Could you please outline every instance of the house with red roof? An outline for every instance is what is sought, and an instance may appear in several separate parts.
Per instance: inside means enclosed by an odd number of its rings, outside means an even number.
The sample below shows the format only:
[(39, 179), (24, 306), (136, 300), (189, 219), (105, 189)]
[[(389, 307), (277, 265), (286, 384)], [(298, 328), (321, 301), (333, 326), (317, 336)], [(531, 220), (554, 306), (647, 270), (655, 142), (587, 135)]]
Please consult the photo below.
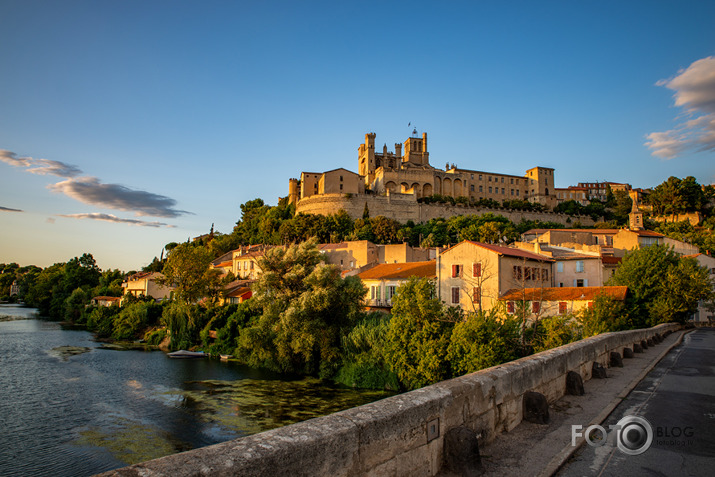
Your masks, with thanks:
[(397, 288), (411, 277), (427, 278), (432, 279), (436, 279), (436, 260), (429, 261), (402, 263), (391, 263), (379, 264), (357, 275), (362, 281), (367, 288), (366, 305), (368, 309), (387, 310), (391, 309), (392, 305), (392, 299), (396, 292)]
[(439, 298), (447, 305), (461, 307), (465, 312), (487, 310), (499, 304), (500, 297), (509, 290), (514, 289), (552, 287), (554, 259), (528, 251), (506, 246), (470, 241), (464, 241), (440, 253), (437, 262), (437, 289)]
[(553, 287), (514, 289), (506, 292), (499, 300), (506, 304), (506, 311), (510, 314), (517, 314), (524, 313), (525, 318), (533, 320), (550, 316), (563, 315), (577, 312), (583, 309), (592, 307), (595, 300), (599, 295), (604, 295), (619, 301), (624, 301), (627, 293), (627, 286), (605, 286), (601, 287)]

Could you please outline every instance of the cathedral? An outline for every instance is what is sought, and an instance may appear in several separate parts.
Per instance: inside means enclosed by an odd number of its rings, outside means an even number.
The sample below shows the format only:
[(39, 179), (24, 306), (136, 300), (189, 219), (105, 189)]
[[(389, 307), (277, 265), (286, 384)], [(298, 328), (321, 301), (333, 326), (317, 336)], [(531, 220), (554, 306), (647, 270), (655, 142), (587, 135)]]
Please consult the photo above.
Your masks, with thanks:
[(320, 173), (302, 172), (299, 179), (289, 179), (289, 202), (299, 205), (301, 200), (311, 197), (341, 194), (351, 198), (362, 195), (383, 196), (410, 195), (416, 199), (437, 195), (456, 198), (463, 197), (469, 202), (475, 202), (481, 199), (491, 199), (500, 203), (505, 200), (526, 200), (543, 204), (552, 207), (557, 203), (554, 191), (554, 168), (536, 167), (527, 170), (524, 176), (465, 169), (447, 163), (444, 170), (430, 165), (426, 131), (419, 135), (415, 129), (411, 136), (402, 143), (396, 143), (392, 152), (384, 145), (380, 153), (375, 150), (376, 133), (365, 133), (365, 142), (358, 147), (358, 174), (342, 168)]

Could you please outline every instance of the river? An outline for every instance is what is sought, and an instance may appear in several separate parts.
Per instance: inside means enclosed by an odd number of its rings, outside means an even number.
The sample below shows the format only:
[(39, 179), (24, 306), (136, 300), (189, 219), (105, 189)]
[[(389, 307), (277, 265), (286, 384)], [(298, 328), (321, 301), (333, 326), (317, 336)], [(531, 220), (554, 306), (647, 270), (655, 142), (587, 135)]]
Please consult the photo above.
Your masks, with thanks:
[(174, 453), (217, 443), (345, 409), (386, 397), (388, 393), (376, 391), (359, 391), (328, 385), (314, 378), (292, 379), (232, 363), (206, 359), (172, 360), (160, 351), (121, 351), (104, 348), (89, 332), (64, 329), (57, 323), (42, 320), (34, 315), (34, 310), (13, 305), (0, 305), (0, 476), (85, 476)]

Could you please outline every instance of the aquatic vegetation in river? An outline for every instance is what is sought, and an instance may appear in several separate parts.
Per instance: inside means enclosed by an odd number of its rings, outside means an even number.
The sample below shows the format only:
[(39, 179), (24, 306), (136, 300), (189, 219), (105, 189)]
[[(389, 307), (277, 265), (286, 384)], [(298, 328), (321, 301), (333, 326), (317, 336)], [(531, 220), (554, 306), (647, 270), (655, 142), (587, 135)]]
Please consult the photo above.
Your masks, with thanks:
[(367, 391), (326, 385), (320, 380), (313, 377), (292, 381), (243, 379), (235, 381), (206, 380), (187, 383), (189, 389), (181, 391), (171, 391), (171, 393), (180, 393), (182, 406), (190, 409), (206, 422), (247, 435), (287, 425), (354, 407), (387, 397), (395, 393), (380, 391)]
[(129, 465), (161, 457), (191, 449), (188, 445), (177, 441), (168, 433), (158, 428), (138, 423), (125, 418), (117, 418), (113, 425), (102, 428), (93, 428), (80, 432), (81, 437), (73, 443), (79, 446), (92, 446), (106, 449), (117, 459)]
[(87, 347), (67, 346), (61, 346), (53, 348), (49, 352), (49, 354), (54, 357), (59, 358), (65, 361), (71, 356), (85, 353), (91, 351), (91, 348)]

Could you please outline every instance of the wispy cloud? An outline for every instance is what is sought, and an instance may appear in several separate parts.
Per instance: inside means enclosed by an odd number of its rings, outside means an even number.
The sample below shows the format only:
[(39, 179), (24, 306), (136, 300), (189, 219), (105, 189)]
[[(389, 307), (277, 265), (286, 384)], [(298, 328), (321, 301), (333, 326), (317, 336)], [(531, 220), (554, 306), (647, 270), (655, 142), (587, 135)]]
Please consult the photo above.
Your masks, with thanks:
[(4, 162), (13, 166), (26, 168), (26, 172), (41, 175), (53, 175), (66, 178), (70, 178), (78, 176), (83, 172), (76, 166), (58, 161), (43, 159), (37, 159), (30, 157), (21, 157), (9, 150), (0, 149), (0, 161)]
[(0, 206), (0, 211), (9, 212), (24, 212), (23, 210), (11, 208)]
[(161, 227), (174, 228), (175, 226), (160, 222), (155, 221), (151, 222), (134, 219), (125, 219), (117, 217), (111, 214), (93, 213), (86, 213), (82, 214), (74, 214), (58, 215), (61, 217), (79, 219), (86, 219), (103, 221), (115, 223), (119, 223), (139, 226), (160, 228)]
[(656, 83), (659, 86), (664, 86), (674, 91), (675, 105), (685, 110), (685, 119), (673, 129), (662, 132), (654, 132), (647, 135), (647, 141), (645, 145), (652, 150), (652, 154), (667, 159), (673, 159), (687, 150), (706, 151), (715, 151), (715, 57), (711, 56), (693, 62), (688, 68), (679, 72), (677, 76), (669, 80), (662, 80)]
[[(74, 199), (87, 204), (119, 210), (132, 212), (137, 216), (149, 216), (169, 218), (174, 218), (192, 213), (187, 211), (176, 209), (177, 201), (169, 197), (140, 190), (135, 190), (119, 184), (104, 184), (98, 178), (89, 176), (80, 176), (83, 171), (76, 166), (58, 161), (28, 157), (22, 157), (12, 151), (0, 149), (0, 161), (18, 167), (25, 168), (26, 172), (42, 175), (53, 175), (67, 179), (47, 186), (49, 190), (64, 194)], [(123, 220), (110, 215), (106, 217), (113, 217), (112, 221), (118, 222)], [(136, 221), (143, 223), (137, 225), (150, 224), (150, 222)], [(160, 226), (167, 226), (156, 222)]]
[(139, 190), (134, 190), (118, 184), (102, 184), (99, 179), (94, 177), (80, 177), (75, 179), (70, 179), (48, 186), (51, 191), (62, 193), (74, 199), (87, 204), (120, 210), (134, 212), (136, 216), (151, 216), (169, 218), (173, 218), (188, 214), (191, 212), (175, 209), (176, 201), (166, 196)]

